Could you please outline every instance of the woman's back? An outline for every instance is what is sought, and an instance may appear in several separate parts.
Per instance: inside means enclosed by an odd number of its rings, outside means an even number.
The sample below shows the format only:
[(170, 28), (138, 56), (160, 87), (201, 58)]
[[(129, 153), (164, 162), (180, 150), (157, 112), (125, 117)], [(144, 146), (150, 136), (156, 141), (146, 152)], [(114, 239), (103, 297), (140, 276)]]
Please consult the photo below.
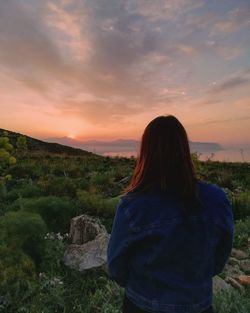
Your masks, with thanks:
[(118, 206), (113, 224), (111, 236), (108, 247), (108, 267), (110, 276), (126, 289), (126, 293), (129, 299), (140, 308), (150, 312), (165, 312), (200, 313), (212, 304), (212, 277), (222, 271), (232, 248), (233, 234), (233, 218), (230, 204), (224, 191), (215, 185), (202, 182), (198, 180), (191, 156), (188, 137), (183, 125), (173, 115), (157, 117), (150, 122), (145, 129), (142, 137), (140, 151), (132, 178)]
[(202, 182), (197, 182), (198, 195), (203, 205), (203, 210), (193, 212), (185, 223), (183, 218), (180, 199), (176, 193), (168, 191), (154, 190), (142, 193), (128, 194), (122, 197), (117, 209), (108, 250), (108, 263), (110, 276), (125, 288), (127, 297), (140, 308), (155, 312), (181, 312), (200, 313), (212, 304), (212, 277), (221, 271), (231, 251), (233, 234), (233, 220), (231, 207), (224, 191), (215, 185)]

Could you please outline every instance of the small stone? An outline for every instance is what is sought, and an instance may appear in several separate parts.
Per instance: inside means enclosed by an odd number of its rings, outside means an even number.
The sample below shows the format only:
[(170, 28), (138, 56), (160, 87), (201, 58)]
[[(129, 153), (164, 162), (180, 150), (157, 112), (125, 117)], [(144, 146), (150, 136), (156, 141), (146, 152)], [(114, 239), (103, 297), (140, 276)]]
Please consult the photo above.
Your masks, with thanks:
[(249, 259), (247, 260), (241, 260), (239, 264), (242, 271), (244, 271), (246, 273), (250, 273), (250, 261)]
[(218, 276), (214, 276), (213, 279), (213, 293), (215, 293), (221, 290), (229, 289), (232, 288), (231, 285), (226, 282), (221, 278)]
[(243, 285), (250, 285), (250, 275), (240, 275), (238, 278), (239, 282)]
[(236, 258), (232, 257), (230, 257), (228, 261), (228, 264), (233, 265), (233, 266), (239, 264), (239, 262)]
[(244, 287), (233, 278), (231, 277), (226, 277), (225, 281), (231, 285), (233, 287), (240, 290), (244, 290)]
[(244, 275), (244, 272), (241, 271), (239, 266), (238, 264), (234, 265), (234, 266), (227, 263), (224, 268), (223, 272), (226, 276), (234, 278), (238, 278), (239, 275)]
[(231, 256), (235, 258), (240, 260), (242, 259), (246, 259), (248, 256), (244, 251), (233, 248), (231, 252)]

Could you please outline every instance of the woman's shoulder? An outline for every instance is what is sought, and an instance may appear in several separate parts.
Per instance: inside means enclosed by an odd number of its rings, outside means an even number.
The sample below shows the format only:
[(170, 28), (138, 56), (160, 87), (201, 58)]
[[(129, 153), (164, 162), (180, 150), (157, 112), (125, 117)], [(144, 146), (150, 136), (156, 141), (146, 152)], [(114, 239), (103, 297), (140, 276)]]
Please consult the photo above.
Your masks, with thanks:
[(123, 206), (127, 206), (131, 205), (132, 206), (137, 205), (135, 206), (144, 205), (151, 199), (153, 195), (154, 197), (155, 192), (151, 190), (145, 191), (137, 191), (139, 190), (131, 192), (131, 191), (124, 193), (121, 195), (120, 196), (120, 205)]
[(134, 200), (134, 201), (138, 200), (137, 201), (143, 197), (145, 197), (146, 193), (138, 192), (132, 192), (128, 191), (130, 192), (123, 193), (120, 197), (121, 202), (125, 204), (126, 203)]
[(227, 196), (226, 193), (223, 188), (219, 187), (217, 184), (201, 180), (198, 180), (197, 182), (197, 186), (200, 192), (204, 194), (205, 194), (210, 197), (219, 198)]

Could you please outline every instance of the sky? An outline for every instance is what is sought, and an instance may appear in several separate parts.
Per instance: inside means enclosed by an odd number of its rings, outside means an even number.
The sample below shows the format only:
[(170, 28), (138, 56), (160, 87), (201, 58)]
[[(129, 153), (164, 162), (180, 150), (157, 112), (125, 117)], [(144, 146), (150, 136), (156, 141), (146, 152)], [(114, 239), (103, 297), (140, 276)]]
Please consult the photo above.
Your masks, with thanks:
[(129, 139), (139, 139), (147, 124), (158, 115), (175, 115), (186, 128), (190, 140), (223, 143), (250, 143), (249, 129), (250, 125), (250, 0), (81, 0), (0, 0), (0, 127), (38, 138), (61, 137), (66, 136), (80, 140), (100, 139), (105, 140), (124, 138)]

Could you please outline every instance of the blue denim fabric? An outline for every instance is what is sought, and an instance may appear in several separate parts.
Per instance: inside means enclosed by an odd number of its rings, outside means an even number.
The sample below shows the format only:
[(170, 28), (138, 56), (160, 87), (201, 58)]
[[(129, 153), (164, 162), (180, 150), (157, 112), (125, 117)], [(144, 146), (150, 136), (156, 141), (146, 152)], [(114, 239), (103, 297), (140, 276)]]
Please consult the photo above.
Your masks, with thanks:
[(124, 287), (127, 296), (136, 306), (149, 312), (170, 313), (199, 313), (208, 308), (212, 303), (213, 298), (212, 287), (212, 277), (222, 271), (229, 257), (233, 243), (234, 228), (232, 208), (225, 192), (216, 185), (199, 181), (197, 185), (199, 197), (203, 205), (203, 210), (191, 214), (188, 223), (183, 223), (180, 202), (174, 191), (164, 192), (156, 189), (148, 192), (135, 194), (129, 193), (121, 197), (120, 201), (117, 207), (107, 251), (108, 257), (107, 263), (110, 278), (117, 282), (120, 286)]

